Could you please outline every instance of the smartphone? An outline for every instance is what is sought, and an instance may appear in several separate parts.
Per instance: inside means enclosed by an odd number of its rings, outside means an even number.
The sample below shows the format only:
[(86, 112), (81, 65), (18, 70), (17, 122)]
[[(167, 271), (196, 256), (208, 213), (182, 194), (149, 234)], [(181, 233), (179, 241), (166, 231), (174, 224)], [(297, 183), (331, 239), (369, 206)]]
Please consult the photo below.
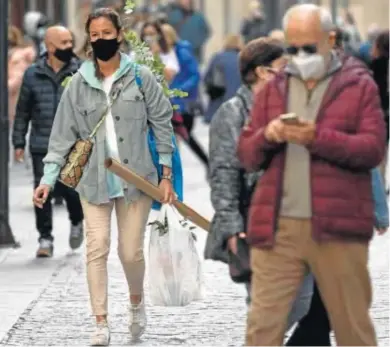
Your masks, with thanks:
[(299, 123), (299, 117), (294, 113), (289, 113), (285, 114), (282, 114), (280, 117), (281, 121), (287, 124), (294, 125), (298, 125)]

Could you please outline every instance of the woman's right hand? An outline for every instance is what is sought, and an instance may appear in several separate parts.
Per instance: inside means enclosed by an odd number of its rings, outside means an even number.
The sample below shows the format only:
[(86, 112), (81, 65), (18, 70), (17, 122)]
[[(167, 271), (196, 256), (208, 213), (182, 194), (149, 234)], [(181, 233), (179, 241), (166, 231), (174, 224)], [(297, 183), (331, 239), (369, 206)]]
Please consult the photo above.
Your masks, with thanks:
[(45, 184), (41, 184), (36, 188), (34, 192), (33, 199), (34, 205), (38, 207), (39, 208), (43, 208), (44, 203), (45, 203), (48, 198), (51, 188), (50, 186)]
[(237, 255), (238, 250), (237, 245), (237, 238), (244, 239), (246, 238), (246, 234), (242, 232), (238, 234), (233, 236), (228, 239), (228, 247), (233, 254)]

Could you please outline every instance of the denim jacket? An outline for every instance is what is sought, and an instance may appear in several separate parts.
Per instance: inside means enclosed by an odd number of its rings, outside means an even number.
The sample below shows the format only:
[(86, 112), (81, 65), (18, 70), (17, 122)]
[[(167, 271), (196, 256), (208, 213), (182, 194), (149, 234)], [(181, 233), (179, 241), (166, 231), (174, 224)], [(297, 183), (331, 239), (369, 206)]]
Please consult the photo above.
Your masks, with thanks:
[[(122, 54), (120, 66), (116, 73), (112, 93), (119, 89), (120, 93), (111, 107), (112, 114), (114, 118), (120, 159), (125, 166), (154, 184), (158, 184), (158, 174), (149, 149), (148, 140), (148, 122), (153, 131), (161, 165), (171, 166), (171, 159), (174, 148), (172, 141), (173, 129), (171, 124), (172, 108), (168, 98), (164, 94), (162, 89), (149, 69), (143, 66), (140, 67), (139, 73), (142, 80), (144, 93), (141, 92), (136, 82), (135, 66), (128, 57)], [(54, 185), (61, 168), (70, 149), (78, 138), (84, 139), (88, 137), (94, 127), (98, 123), (107, 104), (107, 98), (102, 88), (101, 81), (96, 78), (94, 64), (88, 60), (73, 77), (63, 94), (56, 114), (49, 142), (49, 149), (44, 161), (45, 165), (44, 176), (41, 183)], [(141, 193), (135, 186), (123, 181), (106, 170), (104, 166), (106, 154), (105, 128), (101, 127), (96, 134), (94, 147), (80, 182), (76, 189), (82, 198), (94, 204), (103, 204), (116, 197), (124, 196), (127, 202), (137, 201)]]

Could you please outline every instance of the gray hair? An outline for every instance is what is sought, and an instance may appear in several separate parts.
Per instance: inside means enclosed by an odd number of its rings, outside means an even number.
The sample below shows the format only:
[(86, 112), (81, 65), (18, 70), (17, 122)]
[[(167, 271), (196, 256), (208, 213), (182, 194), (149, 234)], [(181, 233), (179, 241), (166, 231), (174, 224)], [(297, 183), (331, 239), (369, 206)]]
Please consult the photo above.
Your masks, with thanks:
[(283, 26), (283, 30), (286, 31), (290, 18), (295, 12), (306, 11), (306, 13), (311, 13), (316, 12), (319, 14), (322, 28), (324, 32), (332, 32), (335, 28), (332, 17), (331, 13), (326, 9), (318, 6), (314, 4), (298, 4), (288, 9), (283, 18), (282, 24)]

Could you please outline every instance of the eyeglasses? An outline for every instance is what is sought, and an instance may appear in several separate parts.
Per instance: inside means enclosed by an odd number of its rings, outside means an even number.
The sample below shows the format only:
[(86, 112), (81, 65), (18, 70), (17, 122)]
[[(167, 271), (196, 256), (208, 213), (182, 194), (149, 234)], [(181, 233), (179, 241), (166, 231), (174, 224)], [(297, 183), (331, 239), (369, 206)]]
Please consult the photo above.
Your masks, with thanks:
[(316, 44), (309, 44), (301, 46), (296, 46), (292, 45), (287, 47), (286, 50), (286, 52), (290, 55), (297, 55), (301, 50), (306, 53), (309, 54), (313, 54), (317, 53), (318, 49)]

